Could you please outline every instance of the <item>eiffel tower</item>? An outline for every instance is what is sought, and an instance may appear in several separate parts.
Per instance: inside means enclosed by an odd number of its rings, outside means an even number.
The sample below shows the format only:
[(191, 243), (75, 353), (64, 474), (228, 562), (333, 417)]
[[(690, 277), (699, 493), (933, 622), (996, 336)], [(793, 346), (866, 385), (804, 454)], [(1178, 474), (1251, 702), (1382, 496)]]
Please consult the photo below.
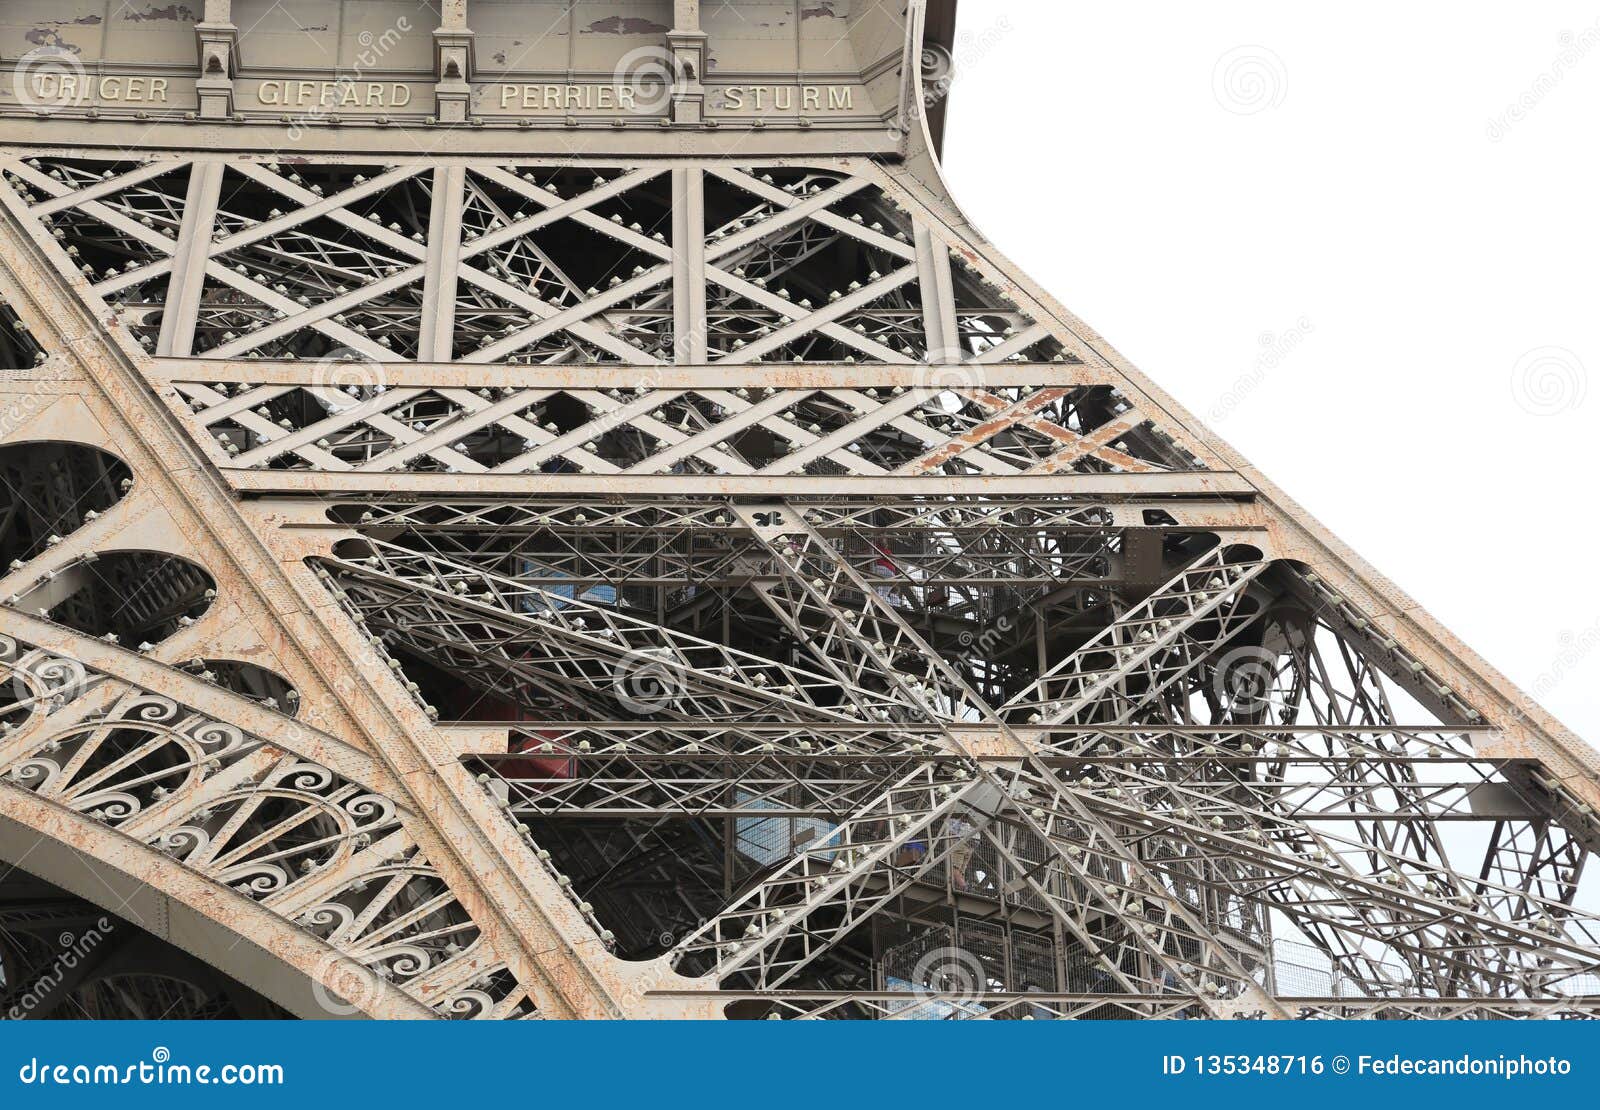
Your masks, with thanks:
[(1600, 832), (1597, 755), (1436, 623), (984, 241), (948, 194), (936, 161), (956, 31), (954, 0), (297, 3), (216, 0), (143, 12), (112, 2), (94, 28), (65, 25), (16, 53), (53, 4), (19, 0), (0, 6), (0, 361), (0, 672), (0, 1010), (11, 1016), (362, 1016), (380, 1018), (1578, 1018), (1600, 1013), (1600, 905), (1581, 885)]

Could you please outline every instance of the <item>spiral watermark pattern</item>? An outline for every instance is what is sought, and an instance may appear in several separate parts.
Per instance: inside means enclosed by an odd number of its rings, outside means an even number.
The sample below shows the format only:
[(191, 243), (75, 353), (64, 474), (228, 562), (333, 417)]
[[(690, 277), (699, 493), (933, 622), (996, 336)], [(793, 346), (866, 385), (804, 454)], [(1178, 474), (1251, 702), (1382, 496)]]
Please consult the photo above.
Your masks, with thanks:
[(313, 970), (313, 996), (318, 1006), (330, 1016), (339, 1017), (372, 1013), (376, 1008), (383, 990), (382, 981), (374, 969), (352, 963), (348, 958), (335, 952), (324, 956)]
[(1535, 416), (1555, 415), (1581, 407), (1587, 395), (1588, 377), (1586, 368), (1578, 354), (1566, 348), (1550, 346), (1530, 350), (1517, 361), (1510, 378), (1513, 397), (1520, 408)]
[(1237, 648), (1227, 653), (1216, 665), (1213, 676), (1213, 691), (1218, 701), (1235, 714), (1252, 714), (1267, 706), (1270, 702), (1276, 681), (1278, 657), (1266, 649), (1251, 646)]
[(918, 364), (913, 378), (917, 388), (945, 392), (987, 388), (987, 365), (979, 363), (962, 361), (967, 356), (959, 350), (929, 352), (927, 363)]
[(76, 53), (57, 46), (43, 46), (30, 51), (17, 62), (12, 74), (13, 92), (19, 106), (39, 114), (48, 114), (77, 106), (87, 101), (90, 87), (86, 69)]
[(350, 348), (339, 348), (323, 356), (312, 366), (311, 379), (316, 386), (343, 392), (359, 400), (384, 392), (388, 386), (389, 371), (386, 364), (361, 351)]
[(1241, 115), (1252, 115), (1281, 106), (1288, 95), (1288, 71), (1281, 57), (1270, 48), (1257, 44), (1236, 46), (1220, 56), (1213, 69), (1213, 93), (1219, 105), (1231, 112)]
[(911, 977), (916, 995), (921, 999), (951, 1005), (957, 1012), (970, 1013), (978, 999), (986, 993), (988, 974), (980, 959), (969, 951), (956, 947), (940, 947), (923, 954), (914, 966)]
[(955, 68), (951, 54), (941, 46), (929, 45), (924, 48), (920, 56), (922, 83), (922, 95), (910, 102), (910, 113), (896, 112), (891, 119), (887, 129), (890, 139), (896, 142), (909, 135), (914, 125), (918, 125), (927, 113), (948, 97), (955, 77)]
[(979, 29), (963, 29), (957, 35), (955, 44), (960, 60), (942, 45), (927, 43), (919, 55), (919, 66), (921, 82), (920, 95), (909, 98), (903, 109), (894, 113), (888, 122), (887, 131), (890, 140), (899, 142), (921, 125), (924, 118), (949, 97), (960, 72), (969, 72), (992, 53), (997, 44), (1013, 30), (1007, 15), (1001, 15), (989, 26)]
[(655, 713), (674, 707), (686, 694), (686, 685), (680, 668), (676, 667), (669, 658), (647, 651), (632, 653), (617, 663), (612, 679), (613, 691), (620, 704), (631, 712), (640, 715)]
[(687, 89), (690, 80), (688, 72), (672, 52), (662, 47), (652, 46), (631, 50), (621, 58), (614, 70), (613, 79), (619, 109), (641, 115), (654, 115), (666, 112), (674, 95)]
[(921, 54), (922, 79), (927, 84), (948, 83), (954, 74), (954, 63), (950, 52), (939, 44), (925, 44)]

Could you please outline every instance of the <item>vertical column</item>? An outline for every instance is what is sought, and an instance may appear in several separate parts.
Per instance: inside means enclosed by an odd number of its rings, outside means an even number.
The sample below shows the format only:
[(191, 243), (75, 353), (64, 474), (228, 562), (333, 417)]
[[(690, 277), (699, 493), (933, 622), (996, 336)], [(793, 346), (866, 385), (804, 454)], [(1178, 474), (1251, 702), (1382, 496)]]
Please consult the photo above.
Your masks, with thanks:
[(225, 119), (232, 115), (234, 107), (233, 76), (237, 66), (238, 32), (231, 19), (231, 0), (206, 0), (202, 21), (196, 25), (200, 71), (197, 84), (200, 117), (207, 119)]
[(704, 176), (701, 167), (677, 168), (672, 171), (673, 197), (673, 249), (675, 361), (681, 365), (703, 365), (709, 361), (705, 255)]
[(926, 25), (927, 6), (926, 2), (906, 6), (906, 34), (900, 69), (901, 77), (894, 129), (898, 132), (898, 151), (903, 157), (912, 145), (910, 140), (913, 128), (919, 125), (922, 107), (921, 100), (922, 92), (917, 78), (919, 57), (922, 50)]
[(433, 193), (430, 213), (421, 325), (417, 355), (418, 361), (447, 362), (452, 356), (457, 277), (461, 244), (461, 224), (466, 170), (463, 165), (455, 164), (435, 169), (433, 177)]
[(435, 91), (435, 114), (440, 123), (466, 122), (470, 109), (473, 33), (467, 26), (467, 0), (442, 0), (440, 7), (440, 24), (434, 33), (436, 80)]
[(918, 221), (914, 237), (928, 350), (930, 363), (957, 363), (965, 361), (955, 309), (952, 268), (948, 248), (933, 236), (926, 226)]
[(675, 0), (674, 26), (667, 36), (674, 84), (671, 119), (674, 124), (697, 126), (704, 121), (705, 90), (702, 82), (705, 71), (706, 37), (699, 25), (699, 0)]
[(164, 357), (185, 357), (191, 355), (201, 293), (204, 283), (225, 164), (219, 161), (196, 161), (191, 167), (183, 223), (180, 228), (160, 331), (154, 353)]

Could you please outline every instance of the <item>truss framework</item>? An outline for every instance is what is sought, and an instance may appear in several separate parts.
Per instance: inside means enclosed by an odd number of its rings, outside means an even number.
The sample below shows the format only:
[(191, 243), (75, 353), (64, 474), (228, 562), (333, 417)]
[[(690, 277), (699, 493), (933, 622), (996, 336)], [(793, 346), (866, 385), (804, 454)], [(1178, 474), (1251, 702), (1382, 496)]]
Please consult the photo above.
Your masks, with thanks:
[(1584, 875), (1600, 832), (1594, 756), (1484, 669), (969, 233), (955, 209), (904, 170), (855, 159), (251, 158), (7, 150), (0, 351), (26, 383), (0, 452), (45, 442), (111, 455), (0, 454), (8, 491), (0, 595), (0, 796), (18, 821), (145, 876), (231, 936), (250, 922), (279, 931), (293, 969), (343, 998), (341, 972), (365, 970), (360, 1011), (407, 1016), (764, 1015), (794, 1018), (1588, 1017), (1600, 993), (1600, 921)]

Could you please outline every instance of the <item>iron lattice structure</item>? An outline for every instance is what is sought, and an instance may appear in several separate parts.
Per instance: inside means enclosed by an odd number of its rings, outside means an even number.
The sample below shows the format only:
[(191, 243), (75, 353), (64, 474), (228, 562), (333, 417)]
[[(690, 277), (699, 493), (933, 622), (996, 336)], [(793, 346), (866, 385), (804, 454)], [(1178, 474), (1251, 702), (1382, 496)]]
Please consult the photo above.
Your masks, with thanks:
[(669, 81), (654, 113), (539, 122), (494, 118), (484, 106), (465, 3), (433, 17), (428, 119), (257, 118), (243, 105), (252, 48), (236, 3), (211, 1), (200, 24), (191, 116), (155, 119), (133, 152), (106, 130), (151, 114), (54, 103), (4, 117), (0, 356), (6, 361), (0, 587), (0, 856), (39, 877), (10, 892), (0, 988), (14, 1005), (50, 973), (49, 927), (105, 908), (141, 938), (94, 978), (54, 992), (86, 1012), (492, 1017), (1588, 1017), (1600, 1007), (1600, 918), (1582, 880), (1600, 828), (1596, 755), (1456, 641), (1003, 259), (968, 224), (940, 184), (918, 95), (943, 96), (952, 10), (822, 4), (859, 63), (857, 113), (815, 122), (774, 112), (718, 121), (706, 56), (740, 57), (693, 4), (592, 5), (591, 32), (656, 43)]

